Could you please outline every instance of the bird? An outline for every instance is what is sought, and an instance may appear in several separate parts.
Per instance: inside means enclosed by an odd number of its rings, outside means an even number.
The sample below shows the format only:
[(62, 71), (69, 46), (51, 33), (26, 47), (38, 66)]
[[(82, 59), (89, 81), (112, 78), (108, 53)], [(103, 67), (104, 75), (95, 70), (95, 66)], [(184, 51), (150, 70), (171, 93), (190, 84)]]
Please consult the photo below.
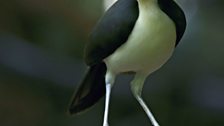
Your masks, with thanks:
[(117, 76), (121, 74), (133, 74), (134, 77), (130, 84), (133, 95), (139, 103), (147, 115), (153, 126), (159, 126), (158, 122), (141, 96), (144, 83), (148, 76), (163, 66), (170, 58), (183, 36), (186, 29), (187, 23), (184, 11), (182, 9), (174, 0), (118, 0), (105, 12), (94, 27), (89, 36), (89, 40), (86, 44), (84, 51), (84, 60), (88, 67), (87, 72), (73, 96), (69, 108), (69, 113), (76, 115), (87, 110), (97, 103), (105, 95), (105, 106), (104, 111), (103, 126), (109, 126), (108, 119), (108, 115), (111, 91)]

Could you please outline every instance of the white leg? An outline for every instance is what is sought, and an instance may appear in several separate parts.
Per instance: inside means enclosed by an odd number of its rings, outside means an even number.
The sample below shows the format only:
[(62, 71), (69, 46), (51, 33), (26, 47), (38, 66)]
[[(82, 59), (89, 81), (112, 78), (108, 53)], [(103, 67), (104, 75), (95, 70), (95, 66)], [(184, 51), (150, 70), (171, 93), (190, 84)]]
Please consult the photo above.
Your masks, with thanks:
[(143, 100), (141, 96), (142, 89), (144, 84), (145, 78), (146, 80), (147, 75), (143, 74), (141, 74), (137, 73), (134, 79), (131, 83), (131, 88), (133, 93), (135, 97), (142, 107), (149, 118), (153, 126), (159, 126), (158, 122), (155, 119), (152, 113)]
[(115, 79), (115, 74), (111, 73), (113, 72), (107, 71), (105, 78), (106, 87), (106, 91), (105, 106), (104, 117), (103, 126), (109, 126), (108, 120), (109, 106), (110, 99), (111, 89), (114, 83)]
[(110, 98), (111, 88), (111, 84), (106, 84), (106, 94), (105, 105), (104, 118), (103, 126), (109, 126), (108, 121), (108, 116), (109, 104)]
[(136, 98), (144, 110), (148, 116), (153, 126), (159, 126), (158, 122), (156, 121), (152, 113), (145, 103), (140, 96), (137, 96)]

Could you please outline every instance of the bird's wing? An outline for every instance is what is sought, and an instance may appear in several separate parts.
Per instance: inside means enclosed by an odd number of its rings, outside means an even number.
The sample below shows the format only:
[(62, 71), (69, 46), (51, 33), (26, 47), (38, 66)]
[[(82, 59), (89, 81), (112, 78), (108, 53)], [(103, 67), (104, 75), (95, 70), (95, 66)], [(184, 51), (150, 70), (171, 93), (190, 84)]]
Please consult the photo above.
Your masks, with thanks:
[(86, 45), (86, 47), (84, 53), (84, 58), (87, 65), (91, 66), (97, 64), (97, 63), (102, 62), (102, 60), (110, 55), (119, 47), (124, 43), (126, 42), (129, 36), (132, 31), (139, 14), (138, 5), (137, 0), (118, 0), (105, 14), (99, 21), (91, 33), (89, 37), (89, 41)]
[(159, 0), (158, 2), (160, 7), (162, 11), (168, 15), (174, 22), (176, 27), (176, 35), (177, 33), (176, 46), (177, 46), (183, 35), (185, 31), (186, 27), (186, 19), (185, 15), (183, 11), (175, 2), (176, 1), (170, 0)]

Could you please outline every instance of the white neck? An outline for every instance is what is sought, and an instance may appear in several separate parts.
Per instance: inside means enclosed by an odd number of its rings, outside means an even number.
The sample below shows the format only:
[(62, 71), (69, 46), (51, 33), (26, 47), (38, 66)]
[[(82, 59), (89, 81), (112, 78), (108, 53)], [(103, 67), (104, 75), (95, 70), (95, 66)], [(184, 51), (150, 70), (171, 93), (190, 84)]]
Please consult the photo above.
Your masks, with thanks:
[(158, 4), (157, 0), (137, 0), (139, 4), (139, 8), (140, 10), (144, 8), (149, 8), (156, 5), (157, 7), (157, 2)]
[(157, 3), (158, 0), (136, 0), (140, 3)]

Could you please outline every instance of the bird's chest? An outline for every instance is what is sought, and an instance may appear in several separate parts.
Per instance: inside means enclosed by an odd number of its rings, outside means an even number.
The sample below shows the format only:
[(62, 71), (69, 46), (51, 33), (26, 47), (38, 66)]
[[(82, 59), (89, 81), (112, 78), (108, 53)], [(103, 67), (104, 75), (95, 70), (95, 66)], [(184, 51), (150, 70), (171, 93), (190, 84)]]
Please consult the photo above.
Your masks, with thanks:
[(134, 28), (127, 42), (124, 46), (127, 50), (131, 50), (134, 52), (143, 54), (142, 55), (142, 57), (147, 57), (148, 55), (156, 53), (156, 55), (160, 56), (164, 52), (169, 51), (174, 48), (176, 39), (176, 34), (175, 25), (173, 21), (164, 13), (160, 10), (154, 10), (151, 12), (141, 12)]
[[(146, 11), (141, 11), (140, 9), (140, 13), (132, 32), (129, 37), (126, 43), (116, 50), (112, 55), (107, 58), (107, 64), (118, 71), (121, 70), (122, 72), (125, 71), (131, 71), (146, 70), (151, 71), (156, 69), (166, 62), (171, 55), (175, 46), (176, 35), (175, 26), (172, 20), (161, 11), (160, 10)], [(116, 64), (116, 66), (115, 66), (111, 64)]]

